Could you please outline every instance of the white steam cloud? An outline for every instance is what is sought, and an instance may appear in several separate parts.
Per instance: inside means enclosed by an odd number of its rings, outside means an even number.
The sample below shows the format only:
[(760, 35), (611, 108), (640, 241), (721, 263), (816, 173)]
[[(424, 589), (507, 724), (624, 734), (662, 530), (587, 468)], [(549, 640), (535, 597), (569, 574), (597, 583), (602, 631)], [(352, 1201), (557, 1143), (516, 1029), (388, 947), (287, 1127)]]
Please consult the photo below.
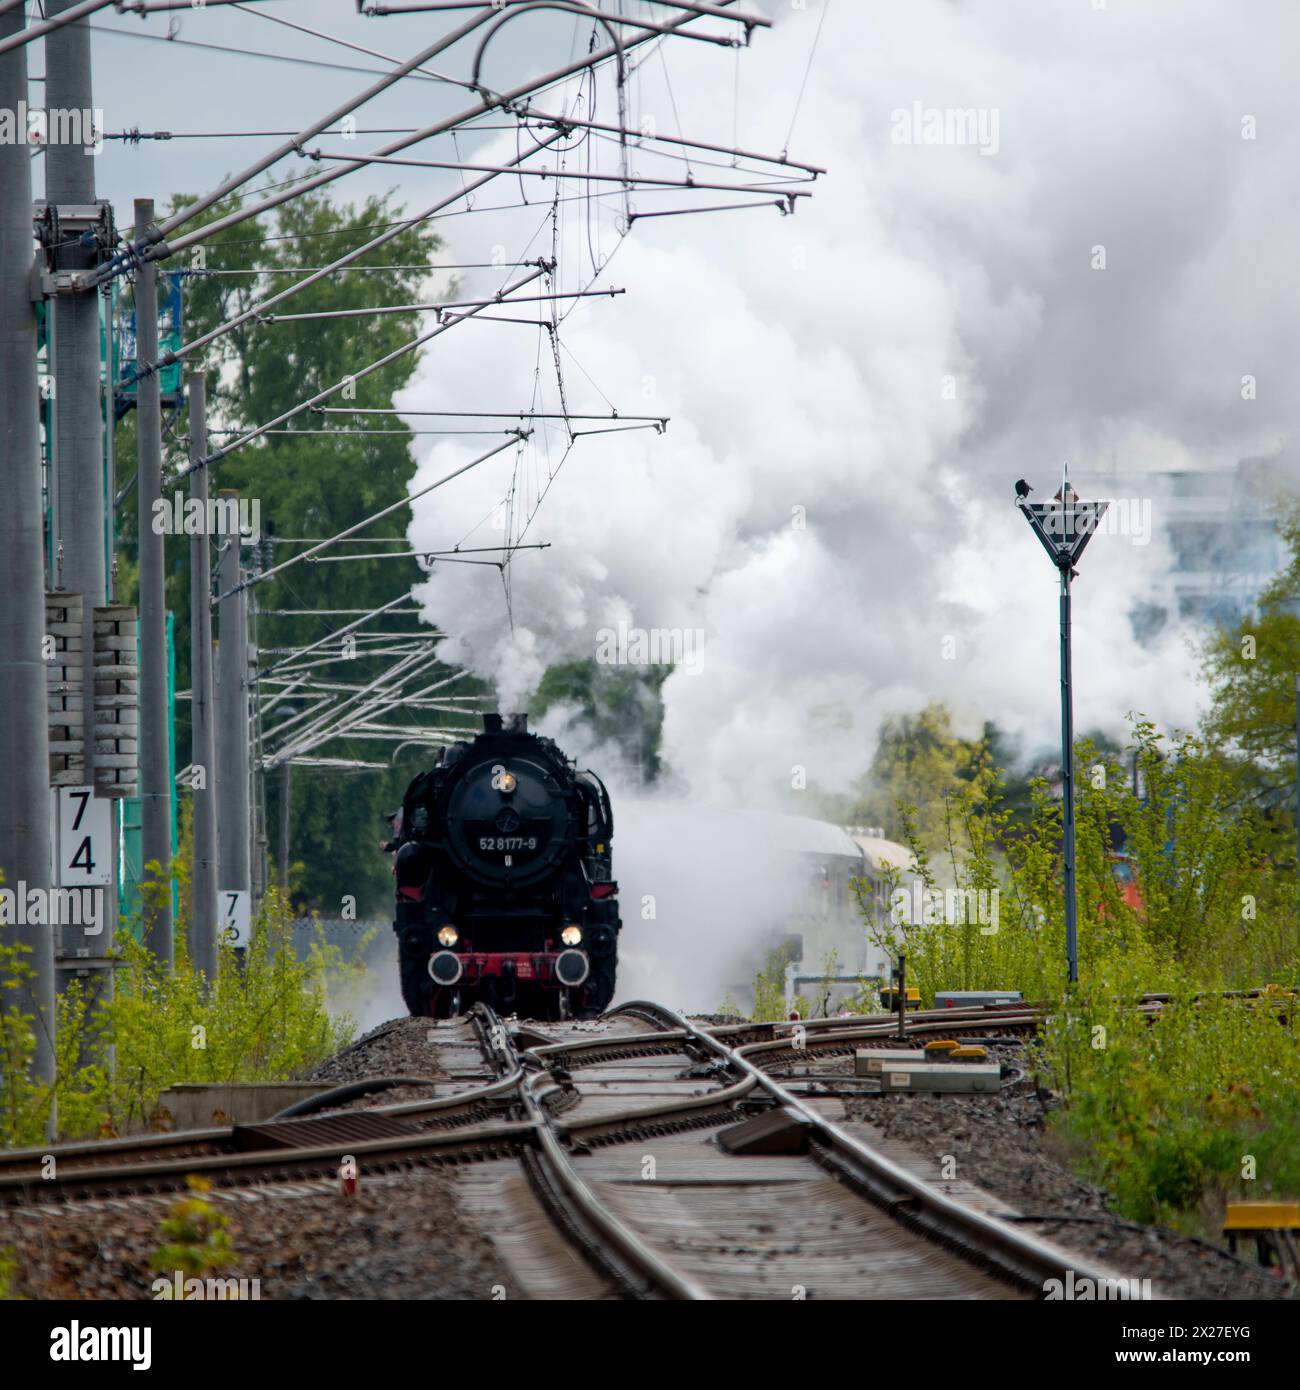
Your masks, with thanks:
[[(1170, 564), (1161, 494), (1147, 474), (1170, 467), (1221, 467), (1283, 450), (1296, 404), (1294, 328), (1300, 319), (1289, 192), (1300, 149), (1289, 111), (1300, 10), (1279, 2), (1239, 11), (1210, 0), (1165, 5), (908, 1), (908, 5), (839, 5), (830, 11), (789, 150), (830, 170), (791, 218), (766, 210), (640, 221), (598, 283), (627, 287), (626, 299), (580, 301), (564, 325), (562, 359), (570, 407), (671, 416), (668, 433), (610, 433), (578, 440), (527, 534), (553, 548), (517, 554), (512, 567), (513, 630), (495, 570), (442, 563), (417, 593), (430, 619), (457, 636), (442, 652), (496, 682), (503, 709), (521, 707), (551, 662), (595, 655), (601, 628), (704, 630), (700, 672), (677, 669), (665, 684), (664, 756), (676, 775), (707, 801), (773, 802), (788, 795), (796, 766), (814, 786), (843, 787), (867, 765), (881, 715), (945, 697), (968, 729), (988, 718), (1039, 743), (1055, 736), (1056, 577), (1011, 501), (1020, 475), (1049, 497), (1067, 458), (1097, 493), (1154, 499), (1149, 544), (1113, 534), (1093, 539), (1076, 586), (1077, 723), (1118, 727), (1129, 709), (1186, 725), (1198, 708), (1188, 631), (1171, 622), (1155, 640), (1137, 640), (1125, 616), (1134, 599), (1158, 587)], [(549, 340), (520, 325), (468, 322), (436, 342), (398, 404), (408, 410), (557, 409)], [(499, 543), (492, 519), (514, 482), (512, 533), (560, 462), (564, 437), (539, 429), (517, 460), (510, 450), (416, 504), (410, 534), (418, 549)], [(770, 7), (778, 23), (742, 56), (737, 142), (754, 149), (782, 149), (820, 7)], [(682, 42), (667, 52), (682, 130), (727, 142), (734, 124), (731, 57)], [(585, 201), (562, 204), (558, 245), (565, 289), (615, 244), (608, 214), (589, 223)], [(981, 111), (997, 145), (895, 143), (896, 112)], [(511, 259), (551, 253), (546, 186), (534, 206), (491, 223)], [(413, 490), (472, 459), (484, 440), (424, 445)], [(677, 129), (659, 64), (644, 65), (638, 100), (662, 132)], [(486, 215), (448, 224), (451, 249), (480, 261)], [(682, 194), (639, 194), (639, 210), (684, 205)], [(466, 276), (465, 292), (497, 288), (500, 272)], [(748, 176), (697, 163), (697, 179)], [(475, 156), (514, 154), (514, 139)], [(615, 168), (611, 145), (592, 167)]]
[(615, 802), (616, 864), (624, 929), (620, 942), (617, 1000), (652, 999), (687, 1012), (715, 1013), (727, 998), (746, 1010), (752, 1005), (753, 974), (763, 966), (765, 949), (781, 936), (795, 930), (806, 880), (768, 822), (668, 798), (641, 799), (628, 795)]

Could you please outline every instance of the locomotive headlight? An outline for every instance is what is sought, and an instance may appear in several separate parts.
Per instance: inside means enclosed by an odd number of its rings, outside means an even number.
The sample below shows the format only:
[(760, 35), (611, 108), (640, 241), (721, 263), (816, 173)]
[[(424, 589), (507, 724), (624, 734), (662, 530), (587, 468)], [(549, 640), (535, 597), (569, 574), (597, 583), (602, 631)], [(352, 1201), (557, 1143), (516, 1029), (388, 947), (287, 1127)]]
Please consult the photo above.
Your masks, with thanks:
[(512, 793), (516, 789), (517, 781), (515, 775), (507, 771), (500, 774), (498, 781), (498, 790), (504, 794)]
[(455, 945), (458, 940), (458, 930), (453, 926), (448, 925), (440, 928), (437, 934), (437, 939), (440, 945), (447, 947), (451, 947)]
[(561, 935), (561, 940), (564, 945), (572, 947), (578, 945), (582, 939), (582, 933), (580, 928), (576, 925), (570, 925), (563, 928)]

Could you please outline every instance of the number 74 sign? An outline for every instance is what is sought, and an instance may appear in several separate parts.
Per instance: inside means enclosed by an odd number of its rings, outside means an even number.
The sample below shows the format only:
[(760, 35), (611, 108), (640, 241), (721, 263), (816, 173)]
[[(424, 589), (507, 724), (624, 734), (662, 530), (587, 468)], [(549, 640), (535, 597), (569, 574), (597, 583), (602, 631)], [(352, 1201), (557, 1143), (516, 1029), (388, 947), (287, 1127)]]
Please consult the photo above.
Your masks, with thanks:
[(113, 855), (111, 807), (108, 799), (96, 799), (91, 786), (58, 787), (54, 846), (58, 887), (104, 887), (112, 885)]

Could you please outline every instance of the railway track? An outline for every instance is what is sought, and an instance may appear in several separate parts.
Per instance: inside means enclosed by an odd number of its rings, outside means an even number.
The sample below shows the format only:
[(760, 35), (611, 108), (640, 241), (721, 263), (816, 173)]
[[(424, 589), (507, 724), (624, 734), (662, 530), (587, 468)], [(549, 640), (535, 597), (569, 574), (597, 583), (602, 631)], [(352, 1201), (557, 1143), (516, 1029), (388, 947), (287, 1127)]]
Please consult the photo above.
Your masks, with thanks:
[[(523, 1100), (539, 1139), (528, 1159), (552, 1215), (623, 1295), (685, 1299), (740, 1298), (1005, 1298), (1041, 1296), (1044, 1282), (1072, 1267), (1077, 1277), (1100, 1276), (1060, 1250), (952, 1200), (832, 1123), (785, 1088), (766, 1069), (783, 1054), (850, 1046), (847, 1034), (883, 1042), (894, 1023), (814, 1028), (802, 1039), (780, 1026), (706, 1029), (656, 1005), (636, 1002), (615, 1013), (645, 1019), (652, 1031), (625, 1038), (622, 1058), (603, 1057), (581, 1040), (519, 1050), (495, 1034), (499, 1067), (525, 1069)], [(715, 1084), (689, 1096), (672, 1095), (629, 1106), (624, 1101), (626, 1048), (667, 1059), (669, 1044), (690, 1062), (689, 1080), (709, 1075)], [(798, 1137), (798, 1151), (779, 1155), (730, 1153), (715, 1138), (749, 1114), (776, 1114)], [(671, 1092), (681, 1077), (652, 1075), (649, 1087)], [(949, 1019), (919, 1019), (918, 1028), (953, 1026)]]
[[(457, 1166), (468, 1202), (514, 1231), (517, 1258), (528, 1262), (523, 1282), (536, 1297), (720, 1298), (1034, 1297), (1050, 1278), (1106, 1276), (1036, 1237), (968, 1206), (918, 1178), (835, 1123), (776, 1074), (796, 1061), (834, 1057), (893, 1040), (894, 1018), (704, 1026), (650, 1002), (617, 1008), (598, 1027), (557, 1035), (543, 1026), (510, 1027), (479, 1005), (454, 1041), (464, 1057), (475, 1043), (482, 1071), (461, 1070), (457, 1092), (428, 1099), (185, 1134), (57, 1147), (53, 1174), (35, 1149), (0, 1157), (0, 1205), (90, 1200), (182, 1190), (190, 1174), (204, 1174), (216, 1188), (334, 1179), (345, 1153), (368, 1180), (428, 1167)], [(1034, 1028), (1035, 1012), (1019, 1006), (908, 1015), (908, 1033), (1012, 1034)], [(717, 1137), (755, 1115), (773, 1117), (791, 1145), (785, 1154), (731, 1153)]]
[[(463, 1022), (446, 1047), (464, 1054), (471, 1048), (478, 1058), (478, 1076), (460, 1070), (448, 1093), (435, 1098), (245, 1125), (44, 1146), (0, 1153), (0, 1206), (183, 1190), (187, 1174), (203, 1174), (218, 1187), (267, 1180), (291, 1180), (333, 1171), (341, 1154), (352, 1153), (371, 1171), (388, 1171), (406, 1165), (469, 1161), (498, 1154), (528, 1132), (503, 1122), (521, 1077), (494, 1074), (482, 1043), (482, 1029)], [(615, 1054), (622, 1048), (621, 1031), (635, 1031), (617, 1026), (593, 1045)], [(524, 1032), (525, 1041), (546, 1042), (546, 1036)]]
[[(137, 1183), (157, 1183), (150, 1190), (165, 1190), (170, 1176), (198, 1171), (220, 1174), (228, 1166), (235, 1177), (245, 1170), (255, 1177), (261, 1155), (255, 1150), (241, 1153), (239, 1146), (264, 1137), (279, 1138), (272, 1155), (298, 1137), (304, 1140), (314, 1134), (363, 1142), (372, 1120), (349, 1118), (358, 1114), (413, 1126), (406, 1132), (463, 1130), (461, 1141), (472, 1146), (479, 1126), (501, 1116), (518, 1078), (494, 1076), (484, 1058), (481, 1031), (462, 1025), (465, 1036), (453, 1038), (449, 1045), (463, 1056), (472, 1048), (480, 1060), (477, 1070), (459, 1070), (446, 1095), (431, 1099), (370, 1106), (363, 1112), (345, 1112), (333, 1123), (298, 1124), (267, 1137), (266, 1126), (228, 1126), (0, 1151), (0, 1205), (48, 1197), (73, 1198), (82, 1195), (128, 1195)], [(558, 1048), (572, 1063), (678, 1053), (681, 1037), (659, 1026), (648, 1036), (638, 1025), (654, 1021), (646, 1004), (611, 1014), (605, 1033), (585, 1035), (568, 1043), (554, 1044), (543, 1027), (518, 1030), (522, 1040), (541, 1058)], [(987, 1009), (909, 1014), (909, 1033), (937, 1033), (957, 1027), (963, 1032), (1031, 1030), (1038, 1017), (1033, 1011)], [(804, 1024), (809, 1054), (850, 1053), (856, 1045), (889, 1038), (894, 1022), (880, 1017), (849, 1027), (844, 1020), (813, 1020)], [(734, 1042), (767, 1043), (781, 1049), (780, 1036), (795, 1025), (760, 1023), (725, 1025), (711, 1031)], [(447, 1153), (455, 1158), (456, 1143), (447, 1142)], [(53, 1173), (45, 1160), (55, 1158)]]

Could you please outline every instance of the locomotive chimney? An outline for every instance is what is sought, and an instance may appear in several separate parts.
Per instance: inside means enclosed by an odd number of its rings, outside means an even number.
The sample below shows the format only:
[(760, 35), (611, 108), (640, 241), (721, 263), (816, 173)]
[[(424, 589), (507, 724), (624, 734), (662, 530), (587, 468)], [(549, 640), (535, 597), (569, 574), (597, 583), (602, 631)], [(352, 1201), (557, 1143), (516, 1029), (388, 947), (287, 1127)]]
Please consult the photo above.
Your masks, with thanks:
[(524, 733), (528, 731), (526, 713), (516, 713), (505, 715), (498, 713), (485, 713), (483, 717), (484, 731), (488, 733)]

